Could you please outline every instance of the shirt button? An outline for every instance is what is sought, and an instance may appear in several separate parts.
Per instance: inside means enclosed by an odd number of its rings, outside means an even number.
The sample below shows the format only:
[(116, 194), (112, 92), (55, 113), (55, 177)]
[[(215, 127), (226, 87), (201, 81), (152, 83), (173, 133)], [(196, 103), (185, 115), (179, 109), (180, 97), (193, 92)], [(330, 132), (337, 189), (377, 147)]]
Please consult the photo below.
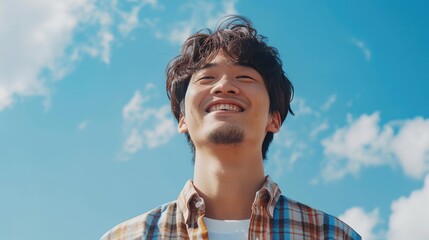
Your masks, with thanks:
[(199, 199), (195, 204), (196, 209), (197, 208), (200, 208), (203, 204), (203, 200), (201, 199)]

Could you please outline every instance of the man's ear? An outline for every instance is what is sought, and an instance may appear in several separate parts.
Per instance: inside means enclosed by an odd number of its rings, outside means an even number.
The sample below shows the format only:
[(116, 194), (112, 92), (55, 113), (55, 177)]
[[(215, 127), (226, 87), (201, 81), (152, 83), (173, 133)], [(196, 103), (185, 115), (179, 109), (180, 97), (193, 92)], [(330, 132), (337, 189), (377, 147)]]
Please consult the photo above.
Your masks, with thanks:
[(181, 133), (187, 133), (188, 131), (188, 130), (185, 120), (183, 113), (180, 113), (180, 115), (178, 125), (178, 132)]
[(281, 117), (279, 112), (277, 111), (270, 114), (270, 121), (268, 123), (266, 130), (268, 132), (276, 133), (279, 132), (281, 125)]

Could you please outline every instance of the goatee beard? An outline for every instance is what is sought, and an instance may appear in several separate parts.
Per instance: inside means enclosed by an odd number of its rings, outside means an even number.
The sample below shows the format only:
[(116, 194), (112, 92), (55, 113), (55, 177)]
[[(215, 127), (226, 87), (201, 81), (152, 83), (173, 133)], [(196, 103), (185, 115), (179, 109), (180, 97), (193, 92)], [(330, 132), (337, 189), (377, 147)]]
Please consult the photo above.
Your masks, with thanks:
[(223, 126), (213, 131), (209, 134), (208, 139), (210, 143), (219, 145), (220, 144), (238, 144), (242, 142), (244, 138), (244, 134), (243, 131), (235, 127), (229, 126)]

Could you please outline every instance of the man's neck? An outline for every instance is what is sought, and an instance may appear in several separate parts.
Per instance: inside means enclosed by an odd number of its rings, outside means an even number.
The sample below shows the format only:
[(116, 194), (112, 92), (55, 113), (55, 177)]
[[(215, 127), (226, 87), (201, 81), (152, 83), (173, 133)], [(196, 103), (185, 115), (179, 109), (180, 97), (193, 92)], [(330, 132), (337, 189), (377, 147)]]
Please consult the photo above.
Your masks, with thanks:
[(212, 149), (209, 151), (197, 151), (195, 158), (194, 185), (206, 204), (206, 212), (205, 216), (214, 219), (232, 219), (237, 220), (250, 218), (251, 212), (251, 207), (254, 200), (255, 194), (263, 184), (265, 180), (262, 157), (260, 152), (253, 152), (255, 150), (232, 148), (230, 149), (220, 149), (223, 151), (217, 151)]

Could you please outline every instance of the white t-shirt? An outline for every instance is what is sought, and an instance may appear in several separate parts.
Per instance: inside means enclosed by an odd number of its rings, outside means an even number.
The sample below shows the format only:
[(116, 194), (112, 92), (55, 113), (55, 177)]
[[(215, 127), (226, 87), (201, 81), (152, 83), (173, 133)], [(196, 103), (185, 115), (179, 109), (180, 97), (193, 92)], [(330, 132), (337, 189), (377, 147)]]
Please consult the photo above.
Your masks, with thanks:
[(204, 222), (206, 226), (208, 231), (209, 239), (214, 240), (242, 240), (240, 239), (247, 240), (248, 238), (248, 232), (250, 221), (250, 219), (244, 220), (217, 220), (204, 217)]

